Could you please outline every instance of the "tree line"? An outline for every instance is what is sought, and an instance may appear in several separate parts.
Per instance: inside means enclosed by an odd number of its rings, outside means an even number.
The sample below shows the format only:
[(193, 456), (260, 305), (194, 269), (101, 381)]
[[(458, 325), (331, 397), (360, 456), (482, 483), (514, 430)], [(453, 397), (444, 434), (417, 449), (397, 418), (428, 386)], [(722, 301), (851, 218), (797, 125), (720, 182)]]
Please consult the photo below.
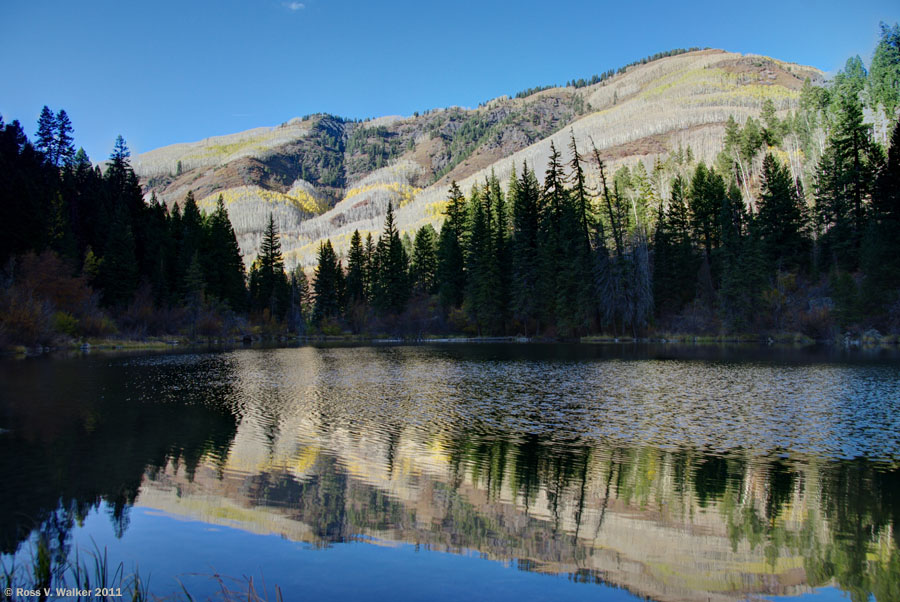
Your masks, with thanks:
[(227, 212), (220, 198), (215, 210), (204, 216), (191, 193), (170, 211), (154, 197), (145, 202), (139, 181), (130, 164), (130, 151), (120, 135), (105, 166), (94, 166), (83, 149), (74, 150), (72, 124), (65, 111), (54, 112), (45, 106), (41, 113), (34, 142), (30, 142), (19, 121), (0, 124), (0, 264), (6, 287), (1, 303), (0, 338), (19, 342), (44, 338), (54, 327), (74, 336), (105, 335), (117, 329), (110, 314), (138, 334), (172, 332), (197, 319), (199, 310), (207, 310), (215, 321), (225, 313), (245, 312), (248, 308), (243, 261)]
[(648, 170), (642, 163), (609, 174), (598, 148), (578, 148), (573, 135), (565, 158), (553, 143), (544, 175), (523, 164), (503, 186), (493, 174), (464, 194), (454, 182), (449, 191), (443, 225), (401, 235), (389, 204), (381, 236), (354, 232), (346, 258), (339, 258), (329, 240), (321, 244), (312, 280), (298, 267), (287, 274), (275, 222), (271, 216), (256, 259), (247, 274), (223, 200), (205, 216), (190, 192), (170, 210), (154, 197), (146, 203), (121, 135), (104, 166), (94, 166), (82, 149), (75, 150), (69, 115), (44, 106), (32, 144), (18, 121), (0, 124), (0, 261), (5, 287), (0, 299), (0, 340), (36, 340), (54, 330), (79, 337), (122, 329), (139, 334), (186, 331), (220, 332), (248, 320), (297, 332), (465, 331), (473, 334), (576, 336), (594, 333), (634, 336), (651, 330), (696, 333), (751, 333), (797, 331), (822, 339), (849, 325), (900, 331), (900, 130), (897, 125), (900, 90), (900, 28), (884, 26), (869, 72), (855, 56), (829, 87), (804, 86), (798, 109), (780, 117), (772, 100), (765, 101), (760, 120), (728, 121), (723, 149), (712, 166), (696, 161), (690, 148), (675, 151)]
[[(805, 85), (798, 110), (780, 119), (771, 100), (764, 102), (761, 119), (727, 123), (725, 147), (713, 165), (694, 162), (689, 148), (670, 157), (677, 173), (671, 180), (659, 160), (650, 176), (642, 164), (610, 175), (596, 147), (585, 158), (572, 136), (566, 161), (554, 144), (542, 182), (527, 165), (512, 174), (504, 192), (493, 174), (465, 195), (452, 183), (440, 234), (427, 224), (404, 242), (396, 230), (391, 206), (378, 244), (354, 231), (345, 270), (328, 240), (322, 244), (307, 306), (313, 323), (330, 318), (358, 324), (360, 315), (399, 314), (438, 300), (449, 325), (484, 335), (546, 334), (572, 336), (599, 333), (638, 335), (652, 328), (689, 332), (759, 333), (792, 330), (817, 338), (833, 336), (835, 329), (855, 325), (900, 330), (900, 185), (900, 129), (896, 124), (896, 95), (900, 85), (900, 29), (884, 26), (870, 74), (856, 56), (826, 89)], [(895, 124), (888, 148), (877, 140), (872, 125), (864, 120), (866, 106)], [(585, 168), (590, 161), (600, 180), (594, 186), (586, 183)], [(793, 162), (797, 155), (806, 159), (801, 166)]]

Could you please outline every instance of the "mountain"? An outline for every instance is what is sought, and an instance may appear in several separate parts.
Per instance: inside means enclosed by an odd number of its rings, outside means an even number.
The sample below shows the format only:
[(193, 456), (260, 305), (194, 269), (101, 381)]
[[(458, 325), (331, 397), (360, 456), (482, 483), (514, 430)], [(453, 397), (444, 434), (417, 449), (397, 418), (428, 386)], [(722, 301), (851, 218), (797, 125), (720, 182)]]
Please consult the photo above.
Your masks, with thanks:
[[(572, 136), (584, 157), (596, 146), (610, 173), (618, 167), (643, 162), (649, 172), (657, 159), (688, 148), (695, 158), (711, 163), (721, 149), (729, 116), (741, 123), (760, 114), (764, 102), (771, 98), (779, 116), (797, 108), (804, 80), (821, 83), (824, 75), (817, 69), (768, 58), (707, 49), (642, 61), (594, 84), (549, 88), (496, 98), (474, 109), (450, 107), (408, 117), (390, 116), (362, 122), (321, 114), (294, 119), (279, 126), (164, 147), (134, 157), (133, 165), (146, 193), (171, 206), (192, 189), (202, 209), (211, 209), (220, 193), (224, 198), (246, 262), (253, 261), (270, 211), (278, 222), (287, 266), (313, 264), (320, 240), (330, 238), (339, 253), (347, 248), (352, 231), (380, 233), (388, 202), (395, 204), (398, 229), (410, 232), (426, 223), (440, 223), (449, 185), (453, 179), (466, 191), (493, 171), (504, 183), (513, 167), (526, 162), (540, 175), (544, 171), (552, 142), (565, 155)], [(585, 165), (589, 183), (598, 180), (594, 163)]]

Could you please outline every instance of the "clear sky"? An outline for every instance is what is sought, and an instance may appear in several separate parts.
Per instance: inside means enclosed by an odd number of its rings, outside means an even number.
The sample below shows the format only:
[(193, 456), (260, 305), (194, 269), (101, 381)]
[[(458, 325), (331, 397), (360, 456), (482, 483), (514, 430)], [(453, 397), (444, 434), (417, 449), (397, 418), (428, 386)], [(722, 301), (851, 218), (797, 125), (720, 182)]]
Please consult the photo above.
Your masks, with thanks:
[(673, 47), (707, 46), (745, 53), (758, 53), (831, 71), (839, 69), (849, 56), (859, 54), (867, 65), (879, 34), (878, 22), (900, 22), (900, 4), (896, 0), (803, 2), (794, 0), (687, 2), (550, 2), (546, 0), (429, 2), (354, 0), (82, 0), (5, 0), (0, 6), (0, 113), (6, 122), (18, 118), (32, 138), (41, 106), (66, 109), (75, 126), (75, 141), (96, 161), (108, 156), (116, 135), (122, 133), (134, 154), (169, 144), (278, 124), (307, 113), (324, 112), (355, 118), (400, 114), (453, 105), (468, 106), (525, 88), (587, 77)]

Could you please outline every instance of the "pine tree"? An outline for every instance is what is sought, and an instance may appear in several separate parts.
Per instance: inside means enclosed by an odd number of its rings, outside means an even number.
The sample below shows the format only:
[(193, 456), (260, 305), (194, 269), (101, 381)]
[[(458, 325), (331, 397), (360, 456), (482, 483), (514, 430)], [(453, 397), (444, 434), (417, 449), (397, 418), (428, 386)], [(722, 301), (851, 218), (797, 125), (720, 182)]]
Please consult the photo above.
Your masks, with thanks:
[(719, 216), (719, 229), (722, 237), (721, 256), (721, 284), (719, 292), (720, 311), (728, 329), (733, 332), (746, 332), (751, 326), (757, 309), (759, 295), (766, 281), (766, 273), (764, 257), (760, 249), (758, 229), (755, 223), (751, 225), (751, 221), (744, 208), (740, 192), (733, 182), (721, 204)]
[(70, 119), (65, 110), (60, 110), (55, 119), (55, 124), (54, 147), (51, 161), (56, 167), (67, 166), (73, 163), (75, 153), (72, 134), (73, 128)]
[(254, 308), (260, 311), (267, 309), (272, 317), (280, 320), (288, 308), (290, 291), (285, 272), (278, 230), (271, 212), (268, 223), (264, 233), (257, 259), (258, 263), (251, 293)]
[(522, 323), (526, 337), (533, 323), (537, 329), (538, 311), (538, 292), (540, 275), (538, 262), (539, 228), (539, 184), (533, 172), (524, 163), (522, 175), (515, 186), (510, 189), (513, 208), (512, 261), (512, 310), (515, 317)]
[(862, 250), (862, 265), (865, 275), (862, 292), (866, 310), (869, 315), (879, 315), (887, 304), (896, 301), (900, 287), (900, 213), (900, 122), (894, 128), (886, 162), (878, 175), (873, 202), (873, 217), (865, 235)]
[(313, 322), (320, 323), (325, 319), (337, 317), (341, 312), (341, 306), (342, 272), (340, 264), (329, 239), (320, 244), (318, 255), (318, 262), (313, 281), (314, 301)]
[(353, 304), (367, 301), (366, 282), (366, 257), (359, 231), (355, 230), (351, 238), (348, 257), (346, 283), (346, 299), (348, 307)]
[(446, 307), (457, 307), (462, 303), (465, 291), (466, 283), (465, 263), (462, 240), (465, 229), (465, 198), (454, 180), (450, 188), (445, 220), (441, 228), (438, 247), (438, 279), (440, 283), (440, 294), (442, 303)]
[(298, 265), (291, 273), (290, 283), (291, 289), (291, 298), (290, 325), (295, 332), (302, 334), (306, 332), (306, 323), (312, 318), (313, 310), (313, 299), (308, 279), (302, 267)]
[(668, 209), (664, 214), (661, 207), (654, 247), (655, 254), (654, 269), (654, 297), (658, 314), (678, 313), (695, 295), (699, 263), (691, 241), (691, 222), (685, 199), (686, 193), (684, 180), (679, 176), (675, 176), (671, 186), (671, 197)]
[(472, 322), (476, 324), (480, 334), (489, 327), (491, 321), (490, 308), (491, 303), (488, 297), (494, 293), (490, 288), (491, 241), (488, 222), (490, 218), (485, 215), (485, 203), (478, 189), (473, 188), (469, 201), (469, 234), (465, 251), (467, 276), (465, 295), (463, 305)]
[(216, 210), (207, 216), (203, 229), (204, 240), (201, 246), (203, 254), (203, 270), (208, 294), (227, 303), (232, 309), (241, 310), (246, 304), (245, 274), (243, 261), (237, 239), (224, 204), (222, 194), (217, 199)]
[(38, 129), (35, 136), (34, 148), (37, 152), (41, 153), (48, 162), (53, 163), (52, 158), (55, 146), (55, 140), (57, 128), (56, 117), (49, 108), (48, 106), (44, 105), (40, 114), (38, 122)]
[(788, 168), (777, 161), (772, 155), (767, 153), (763, 162), (763, 189), (760, 197), (758, 214), (759, 230), (766, 258), (770, 265), (779, 270), (792, 270), (806, 266), (809, 252), (809, 242), (806, 236), (807, 220), (804, 200), (798, 195), (796, 185), (791, 179)]
[(839, 89), (837, 103), (839, 113), (827, 146), (817, 166), (816, 181), (816, 224), (821, 234), (820, 241), (824, 261), (849, 271), (857, 270), (859, 262), (859, 251), (867, 218), (867, 210), (872, 191), (872, 185), (878, 161), (876, 147), (872, 144), (869, 128), (863, 121), (863, 110), (858, 95), (861, 84), (856, 84), (854, 78), (845, 77)]
[[(560, 288), (558, 280), (563, 263), (568, 260), (561, 246), (561, 233), (564, 212), (568, 203), (568, 196), (564, 181), (564, 176), (559, 153), (551, 141), (551, 154), (549, 158), (540, 200), (539, 259), (540, 274), (539, 283), (539, 298), (541, 319), (547, 324), (555, 324), (557, 316), (557, 294)], [(567, 311), (570, 308), (559, 308)]]
[(409, 282), (408, 278), (409, 260), (395, 225), (392, 205), (389, 201), (385, 221), (384, 230), (378, 241), (376, 251), (376, 269), (373, 297), (373, 304), (381, 310), (401, 314), (409, 298)]
[(432, 294), (436, 292), (437, 250), (437, 233), (429, 223), (419, 229), (416, 233), (411, 263), (411, 279), (413, 290), (421, 294)]
[(873, 105), (881, 107), (888, 118), (893, 118), (900, 104), (900, 27), (895, 23), (893, 27), (881, 22), (881, 37), (872, 58), (868, 82)]
[(371, 232), (367, 232), (365, 244), (363, 249), (365, 262), (364, 277), (364, 290), (367, 301), (371, 301), (373, 293), (373, 285), (375, 277), (376, 246)]
[(130, 301), (138, 283), (138, 274), (134, 239), (126, 208), (120, 206), (111, 225), (109, 238), (104, 247), (104, 254), (102, 259), (101, 284), (104, 305), (110, 307), (122, 307)]

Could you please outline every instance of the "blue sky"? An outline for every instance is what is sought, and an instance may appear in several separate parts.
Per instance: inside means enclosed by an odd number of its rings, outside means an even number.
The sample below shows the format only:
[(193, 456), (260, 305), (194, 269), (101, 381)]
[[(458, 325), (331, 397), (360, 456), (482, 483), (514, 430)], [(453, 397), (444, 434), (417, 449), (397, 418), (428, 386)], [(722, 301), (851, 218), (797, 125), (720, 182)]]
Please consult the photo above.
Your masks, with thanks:
[(282, 122), (308, 113), (327, 112), (357, 119), (453, 105), (468, 106), (529, 87), (587, 77), (653, 53), (677, 47), (707, 46), (745, 53), (759, 53), (833, 72), (855, 53), (868, 62), (878, 37), (878, 21), (900, 22), (900, 6), (896, 1), (800, 2), (795, 0), (736, 2), (552, 2), (533, 0), (504, 3), (463, 0), (452, 2), (385, 2), (338, 0), (162, 0), (135, 2), (127, 0), (5, 0), (0, 9), (3, 33), (0, 37), (0, 113), (7, 122), (18, 117), (31, 137), (42, 105), (66, 109), (73, 121), (76, 141), (96, 161), (108, 156), (116, 135), (121, 132), (134, 152)]

